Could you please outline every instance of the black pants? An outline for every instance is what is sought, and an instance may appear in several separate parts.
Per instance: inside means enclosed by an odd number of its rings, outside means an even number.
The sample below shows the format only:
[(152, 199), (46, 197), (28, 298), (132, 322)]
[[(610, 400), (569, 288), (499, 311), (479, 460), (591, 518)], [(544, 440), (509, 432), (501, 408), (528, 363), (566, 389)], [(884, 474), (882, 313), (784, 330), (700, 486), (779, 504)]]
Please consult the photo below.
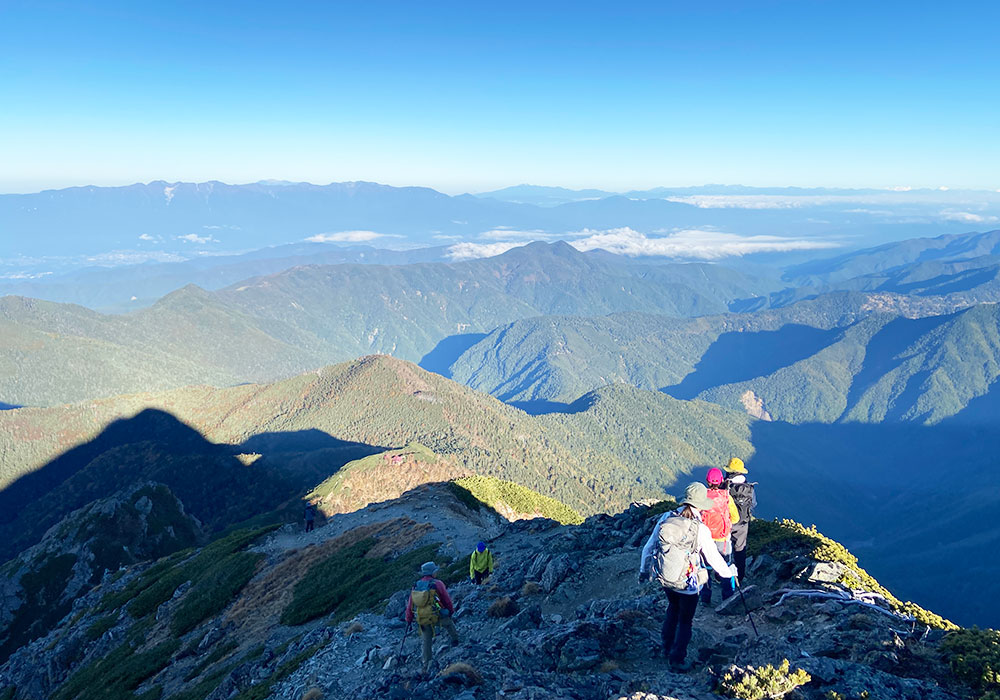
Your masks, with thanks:
[(747, 551), (745, 548), (741, 550), (734, 550), (733, 557), (733, 563), (736, 564), (738, 571), (738, 576), (741, 581), (745, 579), (746, 571)]
[(487, 571), (474, 571), (474, 583), (478, 585), (482, 583), (487, 577), (489, 575)]
[(734, 525), (731, 537), (733, 552), (733, 562), (737, 565), (738, 571), (738, 575), (741, 580), (745, 578), (746, 569), (748, 530), (749, 522), (741, 522)]
[(671, 663), (679, 664), (683, 663), (692, 634), (693, 621), (699, 598), (696, 594), (683, 594), (668, 589), (666, 592), (669, 604), (666, 616), (662, 628), (662, 640), (664, 652)]
[[(728, 578), (722, 578), (709, 567), (709, 580), (702, 588), (700, 592), (700, 598), (706, 605), (710, 605), (712, 600), (712, 593), (713, 581), (717, 581), (720, 584), (722, 599), (726, 600), (733, 595), (735, 591), (732, 579)], [(727, 561), (730, 561), (730, 555), (727, 550), (729, 549), (727, 541), (719, 542), (717, 540), (716, 545), (719, 551)]]
[(310, 532), (314, 530), (314, 521), (312, 520), (307, 520), (305, 524), (305, 532)]

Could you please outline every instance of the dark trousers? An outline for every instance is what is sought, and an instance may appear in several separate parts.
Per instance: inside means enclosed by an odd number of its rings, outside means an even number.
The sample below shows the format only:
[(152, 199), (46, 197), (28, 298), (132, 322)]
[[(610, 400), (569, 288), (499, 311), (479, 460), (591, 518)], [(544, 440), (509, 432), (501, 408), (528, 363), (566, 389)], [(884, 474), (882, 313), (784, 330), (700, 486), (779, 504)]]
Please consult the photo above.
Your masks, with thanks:
[(732, 559), (738, 569), (738, 575), (741, 580), (745, 578), (746, 569), (748, 530), (749, 522), (741, 522), (733, 526), (731, 538), (733, 554)]
[[(710, 605), (712, 600), (712, 594), (713, 580), (719, 582), (721, 590), (722, 599), (726, 600), (734, 594), (734, 585), (732, 579), (728, 578), (724, 579), (717, 574), (709, 566), (709, 580), (702, 588), (700, 592), (700, 598), (704, 604)], [(728, 550), (729, 548), (727, 541), (719, 542), (717, 540), (716, 545), (720, 553), (729, 561), (730, 557)]]
[(666, 592), (669, 604), (666, 616), (663, 623), (661, 635), (664, 652), (670, 662), (677, 664), (683, 663), (692, 634), (693, 620), (698, 602), (698, 596), (693, 594), (684, 594), (668, 589)]
[(488, 576), (490, 574), (486, 571), (474, 571), (474, 583), (478, 585), (482, 583)]
[(745, 579), (746, 571), (747, 552), (745, 548), (741, 550), (734, 550), (733, 557), (733, 563), (736, 564), (738, 571), (738, 576), (741, 581)]
[(307, 520), (305, 524), (305, 532), (310, 532), (314, 530), (314, 520)]

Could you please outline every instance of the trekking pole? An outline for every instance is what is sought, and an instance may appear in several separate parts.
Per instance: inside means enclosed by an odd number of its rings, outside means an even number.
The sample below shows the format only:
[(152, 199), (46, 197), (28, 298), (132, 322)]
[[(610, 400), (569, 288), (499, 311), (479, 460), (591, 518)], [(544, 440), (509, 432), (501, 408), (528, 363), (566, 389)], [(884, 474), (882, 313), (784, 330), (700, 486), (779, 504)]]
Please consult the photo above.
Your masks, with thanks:
[(745, 599), (741, 586), (740, 587), (738, 577), (735, 576), (731, 578), (739, 594), (744, 606), (747, 617), (750, 622), (756, 637), (759, 638), (760, 636)]
[(400, 644), (398, 652), (397, 657), (399, 665), (403, 664), (404, 657), (402, 656), (402, 652), (404, 643), (409, 631), (412, 626), (412, 621), (406, 625)]

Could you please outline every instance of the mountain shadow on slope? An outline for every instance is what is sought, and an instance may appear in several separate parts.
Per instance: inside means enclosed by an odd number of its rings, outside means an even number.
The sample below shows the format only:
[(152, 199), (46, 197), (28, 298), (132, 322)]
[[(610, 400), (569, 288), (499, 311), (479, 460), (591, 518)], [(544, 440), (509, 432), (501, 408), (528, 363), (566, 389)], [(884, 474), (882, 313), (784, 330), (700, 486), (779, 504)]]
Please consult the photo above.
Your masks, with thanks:
[(1000, 532), (990, 526), (1000, 506), (1000, 490), (983, 487), (1000, 477), (1000, 467), (993, 453), (1000, 440), (1000, 427), (966, 426), (953, 421), (929, 426), (906, 423), (819, 423), (799, 424), (759, 421), (752, 425), (752, 439), (756, 452), (747, 464), (752, 480), (759, 482), (760, 517), (782, 516), (813, 524), (842, 542), (861, 558), (862, 564), (894, 591), (961, 623), (1000, 626), (1000, 566), (991, 555), (1000, 545)]
[(453, 378), (451, 367), (462, 354), (481, 340), (486, 337), (486, 333), (468, 333), (450, 336), (443, 339), (419, 361), (418, 365), (425, 370), (439, 374), (449, 379)]
[(705, 390), (714, 386), (739, 382), (771, 374), (782, 368), (812, 356), (831, 343), (842, 330), (835, 328), (827, 330), (799, 324), (788, 324), (774, 331), (740, 332), (722, 333), (703, 355), (692, 372), (679, 383), (660, 390), (678, 399), (692, 399)]
[(372, 446), (340, 440), (315, 430), (284, 434), (263, 434), (255, 444), (253, 437), (246, 442), (271, 449), (307, 444), (325, 446), (308, 454), (322, 455), (322, 459), (294, 459), (282, 454), (264, 454), (247, 464), (236, 456), (243, 447), (210, 443), (201, 433), (165, 411), (148, 408), (132, 417), (116, 420), (90, 441), (72, 448), (33, 472), (22, 476), (0, 492), (0, 561), (5, 561), (39, 541), (45, 532), (70, 512), (139, 481), (154, 481), (166, 485), (209, 533), (272, 510), (301, 493), (348, 462), (378, 450)]

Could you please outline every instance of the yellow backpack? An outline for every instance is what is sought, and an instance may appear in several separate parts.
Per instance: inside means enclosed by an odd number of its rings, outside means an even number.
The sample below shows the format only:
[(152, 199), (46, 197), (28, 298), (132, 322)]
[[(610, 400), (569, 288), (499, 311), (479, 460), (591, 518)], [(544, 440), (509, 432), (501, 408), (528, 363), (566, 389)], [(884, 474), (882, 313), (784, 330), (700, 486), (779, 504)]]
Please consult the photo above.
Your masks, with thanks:
[(434, 626), (438, 624), (440, 606), (437, 589), (433, 581), (421, 581), (417, 582), (411, 593), (411, 606), (418, 624), (425, 626)]

